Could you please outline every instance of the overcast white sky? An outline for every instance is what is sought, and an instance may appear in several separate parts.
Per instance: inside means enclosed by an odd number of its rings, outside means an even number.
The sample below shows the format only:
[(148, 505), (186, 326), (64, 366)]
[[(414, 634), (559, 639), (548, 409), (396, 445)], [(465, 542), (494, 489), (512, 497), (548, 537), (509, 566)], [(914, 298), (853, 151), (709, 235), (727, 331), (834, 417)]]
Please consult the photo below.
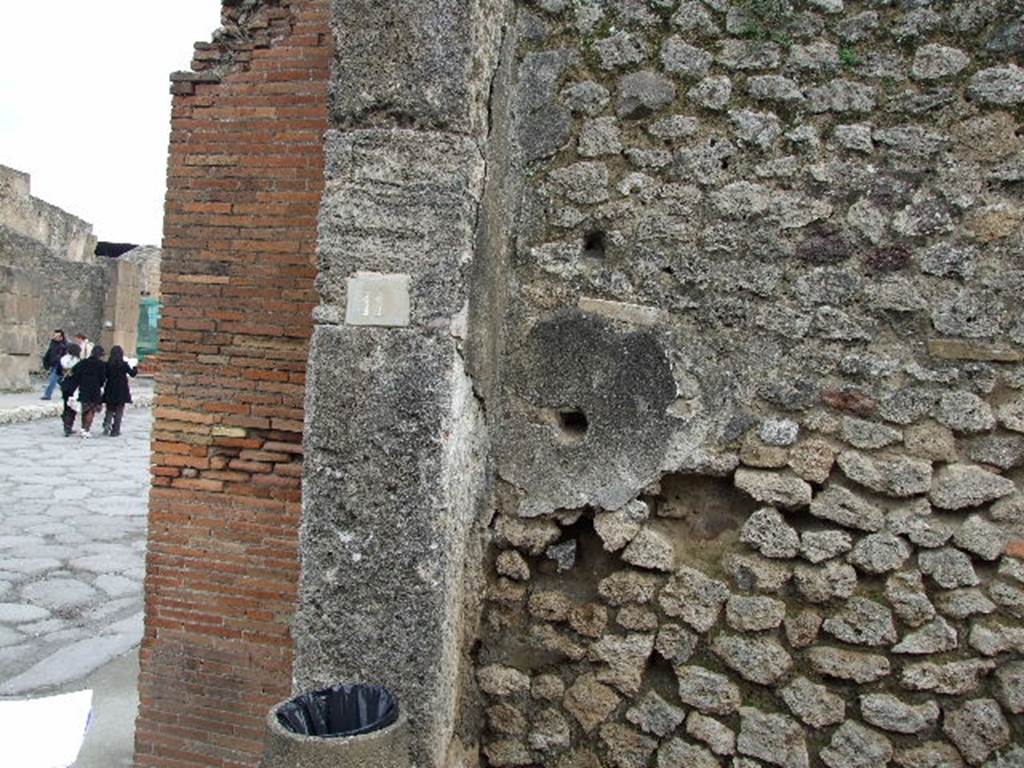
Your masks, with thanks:
[(194, 41), (207, 40), (219, 24), (221, 0), (29, 0), (0, 3), (3, 40), (0, 44), (0, 163), (31, 174), (32, 194), (92, 223), (94, 232), (100, 240), (160, 245), (170, 113), (169, 73), (188, 68)]

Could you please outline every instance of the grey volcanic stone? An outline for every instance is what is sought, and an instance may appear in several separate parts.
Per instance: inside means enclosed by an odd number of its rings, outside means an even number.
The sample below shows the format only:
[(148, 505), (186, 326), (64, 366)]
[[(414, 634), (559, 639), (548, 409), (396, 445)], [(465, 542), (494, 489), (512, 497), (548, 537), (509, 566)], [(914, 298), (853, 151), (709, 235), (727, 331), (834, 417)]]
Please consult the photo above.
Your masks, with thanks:
[(787, 447), (792, 445), (796, 440), (799, 433), (799, 424), (789, 419), (768, 419), (763, 422), (758, 431), (758, 436), (766, 445), (780, 447)]
[(963, 70), (970, 63), (970, 57), (961, 50), (936, 44), (929, 44), (921, 47), (916, 51), (910, 75), (916, 80), (934, 80), (954, 76)]
[(852, 491), (839, 485), (832, 484), (815, 496), (810, 505), (810, 512), (814, 516), (834, 522), (847, 527), (871, 532), (881, 530), (885, 523), (885, 517), (880, 509)]
[(964, 768), (963, 760), (955, 748), (946, 742), (930, 741), (917, 746), (898, 751), (894, 759), (895, 763), (902, 768)]
[(647, 634), (631, 634), (624, 637), (607, 635), (590, 646), (590, 659), (604, 663), (608, 668), (599, 668), (596, 673), (597, 681), (613, 686), (628, 696), (634, 696), (639, 692), (641, 680), (654, 645), (654, 636)]
[(996, 701), (984, 698), (969, 701), (956, 708), (945, 712), (943, 730), (968, 762), (974, 765), (980, 764), (996, 750), (1008, 745), (1010, 741), (1010, 733), (1009, 726)]
[(812, 667), (818, 674), (839, 679), (850, 680), (860, 684), (876, 681), (890, 674), (890, 664), (888, 659), (882, 656), (828, 647), (817, 647), (809, 650), (806, 655)]
[(952, 650), (958, 647), (958, 638), (956, 630), (941, 617), (937, 617), (920, 628), (906, 634), (900, 642), (891, 649), (895, 653), (914, 654), (918, 655), (938, 653)]
[(727, 76), (712, 76), (703, 79), (687, 92), (688, 99), (698, 105), (710, 110), (720, 111), (726, 107), (730, 100), (732, 93), (732, 82)]
[(760, 631), (777, 628), (781, 624), (786, 614), (786, 605), (781, 601), (767, 597), (732, 595), (726, 605), (726, 620), (730, 627), (738, 631)]
[(598, 682), (592, 674), (579, 676), (566, 691), (563, 704), (566, 710), (576, 718), (584, 732), (588, 733), (601, 723), (605, 721), (618, 706), (620, 698), (611, 688)]
[(887, 458), (879, 458), (852, 451), (840, 453), (838, 461), (840, 467), (848, 478), (876, 492), (897, 497), (906, 497), (928, 492), (932, 481), (932, 472), (931, 463), (923, 460), (898, 456)]
[(672, 542), (667, 535), (651, 527), (646, 527), (635, 536), (622, 554), (622, 559), (626, 562), (641, 568), (668, 572), (672, 571), (674, 564), (674, 550)]
[(477, 670), (477, 677), (478, 685), (483, 692), (493, 696), (501, 697), (529, 691), (530, 687), (530, 680), (529, 676), (511, 667), (499, 665), (490, 665)]
[(809, 609), (804, 609), (798, 613), (788, 615), (784, 620), (786, 636), (791, 646), (798, 648), (807, 647), (816, 641), (823, 619), (819, 612)]
[(1017, 432), (1024, 432), (1024, 398), (1018, 398), (1016, 400), (1000, 405), (996, 411), (996, 415), (1000, 424), (1007, 429)]
[(722, 607), (730, 595), (727, 586), (723, 583), (709, 578), (699, 571), (685, 566), (679, 569), (659, 595), (659, 602), (666, 615), (672, 618), (680, 618), (699, 632), (707, 632), (716, 623)]
[(746, 680), (764, 685), (773, 685), (785, 676), (792, 667), (793, 660), (780, 644), (772, 638), (764, 635), (748, 636), (719, 634), (711, 643), (711, 651), (722, 660), (724, 664), (735, 671)]
[(516, 766), (527, 765), (531, 759), (529, 750), (522, 742), (516, 739), (499, 739), (489, 743), (482, 749), (490, 764), (503, 768), (507, 766)]
[(942, 468), (936, 474), (929, 496), (932, 503), (937, 507), (950, 510), (957, 510), (977, 506), (1013, 493), (1015, 489), (1014, 483), (1008, 479), (987, 471), (978, 466), (963, 464), (953, 464)]
[(804, 97), (799, 85), (791, 78), (775, 75), (748, 77), (747, 86), (747, 92), (754, 99), (787, 103), (802, 101)]
[(646, 46), (643, 40), (626, 32), (618, 32), (594, 43), (593, 47), (600, 60), (601, 69), (610, 70), (640, 63), (647, 57)]
[(894, 643), (897, 637), (891, 611), (883, 605), (862, 597), (851, 597), (837, 613), (823, 621), (822, 629), (842, 641), (850, 644), (880, 646)]
[(987, 586), (989, 595), (1005, 614), (1024, 620), (1024, 590), (1000, 581), (994, 581)]
[(561, 91), (560, 96), (563, 104), (569, 109), (574, 112), (592, 116), (599, 114), (610, 101), (610, 93), (601, 85), (592, 81), (581, 81), (568, 86)]
[(609, 179), (607, 166), (603, 162), (593, 161), (582, 161), (552, 171), (547, 175), (552, 187), (572, 202), (583, 204), (592, 204), (602, 202), (608, 199), (609, 195), (608, 189)]
[(650, 691), (626, 712), (626, 719), (646, 732), (662, 738), (672, 733), (686, 719), (684, 710), (669, 703), (654, 691)]
[(823, 603), (835, 598), (844, 599), (852, 595), (857, 585), (857, 574), (853, 567), (848, 564), (837, 561), (830, 561), (820, 567), (798, 565), (794, 568), (793, 575), (798, 592), (808, 601), (814, 603)]
[(661, 582), (657, 577), (652, 574), (641, 573), (631, 570), (624, 570), (615, 572), (601, 580), (598, 585), (598, 593), (605, 602), (614, 607), (630, 604), (645, 604), (652, 600)]
[(579, 155), (583, 157), (596, 157), (619, 154), (623, 148), (621, 140), (621, 132), (616, 119), (612, 117), (601, 117), (585, 122), (581, 129), (577, 150)]
[(740, 711), (741, 722), (737, 742), (737, 751), (741, 754), (751, 756), (782, 768), (808, 768), (809, 760), (803, 728), (795, 720), (780, 714), (768, 714), (751, 707), (743, 707)]
[(497, 543), (511, 546), (529, 555), (540, 555), (544, 553), (547, 547), (559, 539), (562, 534), (560, 527), (551, 519), (525, 519), (503, 515), (498, 517), (494, 527)]
[(531, 684), (531, 696), (535, 699), (551, 701), (558, 701), (562, 699), (565, 691), (565, 686), (563, 681), (558, 676), (551, 674), (541, 674), (533, 677)]
[(650, 756), (658, 746), (658, 742), (651, 737), (641, 734), (626, 726), (614, 723), (603, 725), (600, 729), (600, 735), (612, 764), (622, 768), (647, 768)]
[(678, 682), (680, 699), (683, 703), (695, 708), (706, 714), (728, 715), (738, 710), (742, 701), (739, 688), (726, 677), (699, 666), (682, 666), (675, 669)]
[(959, 548), (986, 560), (996, 560), (1002, 553), (1006, 545), (1008, 537), (1002, 529), (977, 515), (972, 515), (965, 520), (954, 534), (953, 539), (954, 544)]
[(557, 101), (555, 90), (563, 74), (573, 61), (575, 54), (569, 49), (528, 53), (523, 59), (518, 71), (521, 85), (516, 94), (517, 129), (516, 134), (526, 159), (531, 161), (552, 156), (570, 140), (572, 121), (569, 111)]
[(665, 659), (675, 664), (683, 664), (693, 656), (699, 641), (698, 635), (686, 627), (675, 624), (668, 623), (661, 625), (655, 640), (655, 649)]
[(668, 38), (662, 47), (660, 56), (665, 71), (686, 77), (700, 78), (706, 74), (713, 60), (713, 55), (704, 50), (688, 44), (681, 36), (673, 35)]
[(496, 558), (495, 565), (497, 573), (512, 579), (522, 581), (529, 580), (530, 576), (530, 569), (528, 564), (519, 552), (514, 550), (503, 550)]
[(749, 110), (729, 111), (730, 122), (738, 142), (742, 146), (752, 146), (764, 151), (769, 151), (782, 134), (781, 124), (777, 116), (771, 113), (756, 112)]
[(846, 531), (834, 530), (824, 530), (822, 531), (805, 531), (800, 535), (801, 542), (800, 553), (803, 558), (815, 564), (834, 558), (849, 551), (853, 545), (851, 537)]
[(686, 719), (686, 732), (694, 738), (707, 744), (709, 749), (717, 755), (734, 755), (736, 751), (736, 735), (731, 729), (714, 718), (708, 717), (697, 712), (691, 712)]
[(1005, 67), (995, 67), (982, 70), (973, 75), (968, 86), (968, 91), (972, 97), (983, 103), (1010, 106), (1024, 103), (1024, 69), (1011, 64)]
[(969, 557), (964, 553), (952, 548), (945, 547), (940, 549), (919, 552), (918, 557), (919, 568), (923, 574), (929, 576), (941, 587), (948, 589), (977, 586), (980, 582)]
[(730, 755), (735, 753), (736, 737), (734, 732), (724, 724), (714, 718), (708, 717), (696, 711), (691, 711), (686, 720), (686, 731), (688, 735), (706, 744), (711, 751), (719, 755)]
[(995, 692), (998, 699), (1007, 712), (1018, 715), (1024, 713), (1024, 661), (1010, 661), (1001, 666), (995, 673)]
[(936, 604), (939, 611), (944, 615), (953, 619), (962, 620), (975, 615), (986, 615), (996, 611), (996, 606), (981, 590), (973, 588), (965, 588), (939, 594), (936, 598)]
[(813, 683), (804, 677), (797, 677), (778, 692), (780, 696), (792, 713), (798, 717), (806, 724), (819, 729), (843, 722), (845, 718), (845, 704), (841, 697), (833, 693), (825, 686)]
[(884, 730), (906, 734), (919, 733), (930, 728), (938, 720), (940, 713), (938, 705), (932, 700), (919, 705), (910, 705), (889, 694), (870, 694), (859, 697), (862, 717), (868, 723)]
[(978, 678), (991, 672), (997, 666), (993, 661), (972, 659), (945, 663), (927, 662), (905, 666), (902, 672), (900, 684), (906, 689), (918, 691), (930, 691), (941, 695), (959, 696), (975, 692), (980, 684)]
[(986, 656), (994, 656), (1006, 651), (1013, 650), (1024, 654), (1024, 628), (1009, 626), (995, 622), (985, 622), (976, 620), (972, 624), (969, 637), (970, 646)]
[(877, 449), (902, 441), (902, 432), (894, 428), (873, 422), (849, 417), (843, 417), (841, 429), (841, 437), (848, 443), (857, 449)]
[(886, 581), (885, 596), (897, 617), (902, 621), (912, 627), (917, 627), (934, 618), (935, 610), (925, 591), (921, 573), (916, 571), (903, 571), (892, 574)]
[(741, 531), (740, 540), (754, 548), (764, 556), (770, 558), (788, 559), (796, 556), (799, 550), (800, 541), (797, 532), (787, 524), (778, 511), (771, 507), (765, 507), (756, 511), (748, 518)]
[(809, 89), (806, 93), (807, 101), (807, 108), (813, 113), (831, 112), (840, 113), (864, 113), (869, 112), (874, 108), (876, 101), (875, 88), (848, 80), (836, 79), (824, 85)]
[(663, 744), (658, 751), (656, 768), (718, 768), (719, 762), (711, 752), (702, 746), (690, 744), (677, 737)]
[(891, 761), (894, 751), (892, 744), (885, 736), (850, 719), (836, 730), (828, 746), (821, 750), (820, 757), (829, 768), (875, 768), (885, 765)]
[(574, 539), (559, 544), (550, 546), (545, 551), (545, 556), (556, 564), (556, 573), (562, 573), (570, 570), (575, 566), (577, 551), (577, 541)]
[(894, 533), (905, 536), (914, 544), (921, 547), (932, 548), (940, 547), (952, 537), (954, 528), (933, 515), (930, 504), (924, 499), (916, 499), (892, 508), (886, 518), (886, 527)]
[(670, 80), (653, 71), (641, 71), (624, 76), (618, 83), (618, 97), (616, 112), (619, 117), (630, 118), (643, 117), (664, 108), (673, 102), (676, 96), (676, 87)]
[(911, 549), (904, 539), (885, 531), (867, 535), (857, 543), (847, 557), (848, 561), (862, 571), (871, 574), (878, 574), (896, 570), (902, 567), (911, 554)]
[(782, 588), (792, 577), (792, 567), (787, 563), (765, 558), (757, 554), (732, 554), (726, 556), (725, 561), (726, 568), (730, 571), (736, 583), (738, 589), (745, 591), (763, 591), (774, 592)]
[(780, 62), (780, 51), (778, 46), (774, 43), (733, 39), (723, 41), (717, 58), (726, 68), (745, 70), (775, 68)]
[(807, 482), (793, 474), (786, 472), (774, 472), (741, 468), (735, 472), (734, 482), (737, 488), (744, 491), (759, 502), (788, 509), (798, 509), (810, 506), (812, 493), (811, 487)]
[(547, 708), (534, 717), (527, 739), (529, 745), (532, 749), (542, 752), (561, 751), (570, 746), (571, 742), (571, 733), (569, 723), (559, 711), (553, 708)]
[(1024, 436), (1018, 435), (1001, 435), (991, 434), (972, 439), (968, 445), (967, 455), (972, 461), (982, 464), (989, 464), (1005, 471), (1024, 465)]

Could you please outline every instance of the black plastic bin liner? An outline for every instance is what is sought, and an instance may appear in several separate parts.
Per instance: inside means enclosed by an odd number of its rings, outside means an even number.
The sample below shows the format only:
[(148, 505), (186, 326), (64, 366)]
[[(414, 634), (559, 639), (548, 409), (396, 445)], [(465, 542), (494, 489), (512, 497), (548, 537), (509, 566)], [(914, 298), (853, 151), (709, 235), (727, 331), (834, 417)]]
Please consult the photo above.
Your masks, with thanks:
[(359, 684), (347, 685), (343, 684), (302, 694), (280, 706), (277, 713), (278, 720), (286, 730), (299, 734), (331, 738), (352, 736), (370, 733), (384, 728), (395, 723), (399, 715), (398, 697), (382, 686)]

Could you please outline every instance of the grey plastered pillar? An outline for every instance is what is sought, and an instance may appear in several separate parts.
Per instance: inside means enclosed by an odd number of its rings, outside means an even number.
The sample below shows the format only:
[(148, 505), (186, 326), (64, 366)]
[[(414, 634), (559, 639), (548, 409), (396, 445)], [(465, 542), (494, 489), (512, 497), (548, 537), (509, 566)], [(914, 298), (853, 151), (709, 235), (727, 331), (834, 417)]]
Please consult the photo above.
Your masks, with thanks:
[[(487, 430), (462, 354), (478, 221), (486, 174), (487, 100), (504, 21), (504, 3), (487, 0), (335, 0), (333, 20), (337, 59), (332, 85), (332, 128), (326, 140), (326, 185), (321, 212), (318, 286), (321, 298), (310, 355), (301, 543), (302, 575), (295, 629), (295, 688), (304, 689), (338, 681), (373, 681), (395, 689), (411, 719), (415, 764), (435, 768), (446, 764), (469, 653), (465, 642), (466, 562), (486, 485)], [(364, 272), (409, 277), (409, 325), (357, 325), (345, 322), (348, 279)], [(373, 298), (357, 312), (391, 322), (394, 295), (379, 306)]]

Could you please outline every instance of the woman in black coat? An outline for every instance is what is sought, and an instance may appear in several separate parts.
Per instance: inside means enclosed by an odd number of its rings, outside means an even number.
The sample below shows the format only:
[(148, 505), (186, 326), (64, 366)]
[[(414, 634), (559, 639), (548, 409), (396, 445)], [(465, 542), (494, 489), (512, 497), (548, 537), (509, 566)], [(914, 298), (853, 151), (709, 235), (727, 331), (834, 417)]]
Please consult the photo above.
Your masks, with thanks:
[(130, 365), (125, 361), (122, 346), (112, 346), (110, 357), (106, 367), (106, 386), (104, 392), (103, 399), (106, 409), (103, 425), (103, 431), (104, 435), (119, 436), (125, 404), (133, 402), (128, 381), (128, 376), (135, 377), (138, 371), (137, 366)]
[(78, 398), (81, 410), (82, 438), (91, 438), (90, 428), (94, 417), (102, 407), (102, 390), (107, 378), (107, 366), (103, 359), (105, 352), (102, 346), (96, 345), (93, 349), (88, 359), (80, 361), (73, 369), (71, 374), (74, 388), (78, 390)]

